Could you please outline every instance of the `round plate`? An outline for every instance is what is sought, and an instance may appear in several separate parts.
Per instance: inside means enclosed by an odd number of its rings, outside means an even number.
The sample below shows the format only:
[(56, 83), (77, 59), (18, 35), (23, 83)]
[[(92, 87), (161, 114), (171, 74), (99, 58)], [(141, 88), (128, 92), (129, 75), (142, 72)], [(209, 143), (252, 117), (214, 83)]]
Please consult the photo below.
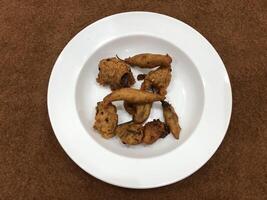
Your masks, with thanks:
[[(145, 12), (129, 12), (109, 16), (90, 25), (77, 34), (67, 45), (59, 56), (55, 64), (50, 78), (48, 90), (48, 109), (52, 127), (59, 142), (71, 159), (84, 170), (97, 178), (114, 185), (131, 188), (150, 188), (162, 186), (176, 182), (192, 174), (207, 162), (219, 146), (225, 135), (230, 120), (232, 104), (232, 98), (230, 82), (224, 65), (216, 51), (208, 41), (194, 29), (179, 20), (160, 14)], [(94, 121), (96, 103), (110, 92), (110, 88), (100, 86), (95, 80), (98, 73), (98, 63), (101, 59), (118, 55), (123, 58), (144, 52), (168, 54), (172, 56), (172, 79), (168, 90), (167, 99), (174, 107), (178, 113), (181, 127), (180, 139), (176, 140), (171, 134), (151, 145), (124, 146), (116, 137), (109, 140), (104, 139), (92, 128)], [(162, 109), (160, 103), (154, 103), (149, 120), (162, 119)], [(116, 102), (119, 116), (119, 123), (127, 121), (132, 118), (123, 110), (122, 102)], [(149, 71), (137, 68), (133, 68), (134, 75)], [(141, 83), (136, 83), (134, 87), (138, 88)]]

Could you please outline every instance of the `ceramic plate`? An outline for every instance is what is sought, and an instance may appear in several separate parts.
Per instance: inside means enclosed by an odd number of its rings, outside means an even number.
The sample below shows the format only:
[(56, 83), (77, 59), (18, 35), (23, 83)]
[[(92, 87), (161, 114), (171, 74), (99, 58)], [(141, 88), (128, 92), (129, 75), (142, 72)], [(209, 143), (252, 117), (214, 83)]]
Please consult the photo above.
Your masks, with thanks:
[[(160, 14), (145, 12), (127, 12), (106, 17), (90, 25), (77, 34), (66, 46), (59, 56), (55, 64), (50, 78), (48, 90), (48, 108), (50, 120), (57, 139), (70, 158), (85, 171), (97, 178), (108, 183), (127, 188), (152, 188), (167, 185), (181, 180), (195, 172), (208, 161), (217, 149), (225, 136), (230, 119), (232, 104), (232, 98), (230, 82), (224, 64), (216, 51), (208, 41), (199, 33), (191, 27), (176, 19)], [(92, 128), (94, 121), (96, 103), (110, 92), (110, 88), (100, 86), (96, 81), (99, 60), (117, 55), (122, 58), (144, 52), (168, 54), (172, 56), (172, 79), (168, 90), (167, 99), (175, 108), (179, 116), (182, 129), (179, 140), (175, 140), (171, 134), (151, 145), (124, 146), (116, 137), (109, 140), (104, 139)], [(158, 119), (163, 120), (162, 111), (160, 103), (154, 103), (149, 120)], [(119, 116), (119, 123), (128, 121), (132, 118), (124, 110), (121, 102), (116, 102)], [(132, 68), (135, 75), (149, 71), (136, 68)], [(140, 84), (138, 80), (134, 87), (138, 88)]]

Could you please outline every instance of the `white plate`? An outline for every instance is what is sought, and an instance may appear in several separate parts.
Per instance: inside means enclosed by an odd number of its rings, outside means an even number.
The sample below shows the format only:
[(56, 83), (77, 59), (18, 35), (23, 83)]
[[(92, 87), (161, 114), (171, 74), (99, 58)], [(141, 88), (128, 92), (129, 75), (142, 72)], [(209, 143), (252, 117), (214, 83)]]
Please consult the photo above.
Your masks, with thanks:
[[(90, 25), (77, 34), (67, 45), (59, 56), (55, 64), (50, 78), (48, 90), (48, 109), (52, 127), (59, 142), (71, 159), (84, 170), (97, 178), (114, 185), (131, 188), (150, 188), (162, 186), (176, 182), (192, 174), (207, 162), (219, 146), (225, 135), (231, 115), (232, 101), (231, 87), (227, 73), (223, 63), (216, 51), (208, 41), (194, 29), (179, 20), (160, 14), (145, 12), (129, 12), (109, 16)], [(168, 53), (173, 57), (172, 68), (172, 80), (168, 90), (167, 98), (175, 108), (178, 113), (182, 130), (180, 139), (176, 140), (170, 135), (149, 146), (140, 145), (128, 147), (120, 143), (118, 137), (107, 140), (103, 139), (92, 127), (94, 120), (96, 103), (109, 93), (110, 89), (99, 86), (95, 80), (98, 73), (98, 63), (100, 59), (114, 56), (118, 54), (122, 58), (142, 52), (161, 53)], [(154, 103), (150, 119), (158, 118), (163, 119), (160, 104)], [(129, 120), (130, 116), (123, 111), (122, 102), (117, 103), (120, 122)], [(135, 67), (134, 74), (138, 74), (141, 70)]]

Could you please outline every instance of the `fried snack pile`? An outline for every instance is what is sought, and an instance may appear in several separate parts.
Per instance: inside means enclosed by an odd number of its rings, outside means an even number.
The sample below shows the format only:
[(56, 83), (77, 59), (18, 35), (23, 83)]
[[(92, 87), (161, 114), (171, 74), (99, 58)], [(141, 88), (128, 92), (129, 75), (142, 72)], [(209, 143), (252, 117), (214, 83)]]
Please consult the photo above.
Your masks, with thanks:
[(143, 139), (143, 134), (144, 136), (143, 129), (144, 129), (142, 125), (143, 124), (139, 124), (132, 122), (129, 122), (122, 124), (118, 126), (117, 127), (115, 130), (115, 134), (121, 139), (122, 143), (130, 145), (134, 145), (142, 143)]
[(167, 87), (168, 87), (171, 80), (171, 68), (170, 66), (168, 67), (159, 67), (159, 68), (155, 70), (150, 72), (145, 76), (144, 81), (142, 84), (141, 89), (146, 90), (150, 89), (154, 90), (159, 94), (163, 96), (165, 96), (167, 93)]
[[(103, 137), (107, 139), (117, 136), (123, 144), (130, 145), (137, 145), (142, 143), (149, 145), (166, 136), (171, 132), (175, 139), (179, 139), (180, 130), (181, 130), (178, 117), (173, 107), (165, 99), (167, 92), (167, 87), (169, 86), (171, 79), (171, 66), (172, 58), (167, 54), (165, 55), (146, 53), (127, 58), (123, 60), (118, 57), (114, 57), (101, 60), (99, 64), (99, 72), (96, 80), (100, 85), (109, 86), (112, 92), (102, 99), (104, 100), (97, 103), (94, 127), (99, 133)], [(132, 117), (132, 121), (121, 124), (118, 125), (118, 121), (117, 108), (111, 103), (115, 101), (122, 101), (125, 109)], [(161, 100), (164, 119), (164, 123), (158, 119), (145, 123), (149, 116), (151, 111), (153, 102)], [(147, 74), (139, 74), (137, 77), (138, 80), (143, 82), (140, 89), (129, 88), (136, 82), (131, 71), (131, 67), (149, 68), (150, 69), (158, 67), (157, 69), (151, 71)]]
[(132, 88), (123, 88), (114, 91), (105, 97), (103, 101), (107, 104), (112, 103), (110, 102), (115, 101), (124, 100), (130, 103), (138, 104), (139, 103), (150, 103), (154, 101), (161, 101), (165, 99), (165, 97), (158, 94), (153, 93), (145, 91)]
[(128, 64), (132, 66), (137, 66), (141, 68), (154, 68), (160, 66), (166, 67), (170, 66), (170, 65), (172, 61), (171, 57), (167, 54), (166, 55), (154, 54), (146, 53), (144, 54), (139, 54), (132, 57), (126, 58), (124, 61)]

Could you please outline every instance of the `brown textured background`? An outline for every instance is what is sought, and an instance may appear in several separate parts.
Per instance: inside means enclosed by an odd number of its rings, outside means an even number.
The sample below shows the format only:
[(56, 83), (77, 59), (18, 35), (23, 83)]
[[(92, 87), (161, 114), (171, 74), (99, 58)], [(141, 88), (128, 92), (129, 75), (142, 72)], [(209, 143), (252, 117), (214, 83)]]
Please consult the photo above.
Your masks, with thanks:
[[(267, 4), (266, 0), (230, 1), (149, 1), (145, 0), (139, 1), (106, 1), (102, 0), (92, 1), (16, 1), (0, 0), (0, 7), (0, 181), (0, 199), (119, 199), (171, 199), (267, 199), (267, 171), (266, 167), (267, 143), (267, 37)], [(145, 190), (133, 190), (116, 187), (97, 180), (80, 169), (63, 151), (56, 139), (51, 128), (47, 113), (46, 96), (49, 76), (56, 58), (69, 40), (84, 27), (101, 18), (115, 13), (135, 10), (141, 10), (157, 12), (169, 15), (185, 22), (193, 27), (205, 36), (216, 48), (223, 60), (230, 76), (233, 92), (233, 111), (229, 130), (220, 148), (207, 164), (190, 177), (180, 182), (161, 188)]]

